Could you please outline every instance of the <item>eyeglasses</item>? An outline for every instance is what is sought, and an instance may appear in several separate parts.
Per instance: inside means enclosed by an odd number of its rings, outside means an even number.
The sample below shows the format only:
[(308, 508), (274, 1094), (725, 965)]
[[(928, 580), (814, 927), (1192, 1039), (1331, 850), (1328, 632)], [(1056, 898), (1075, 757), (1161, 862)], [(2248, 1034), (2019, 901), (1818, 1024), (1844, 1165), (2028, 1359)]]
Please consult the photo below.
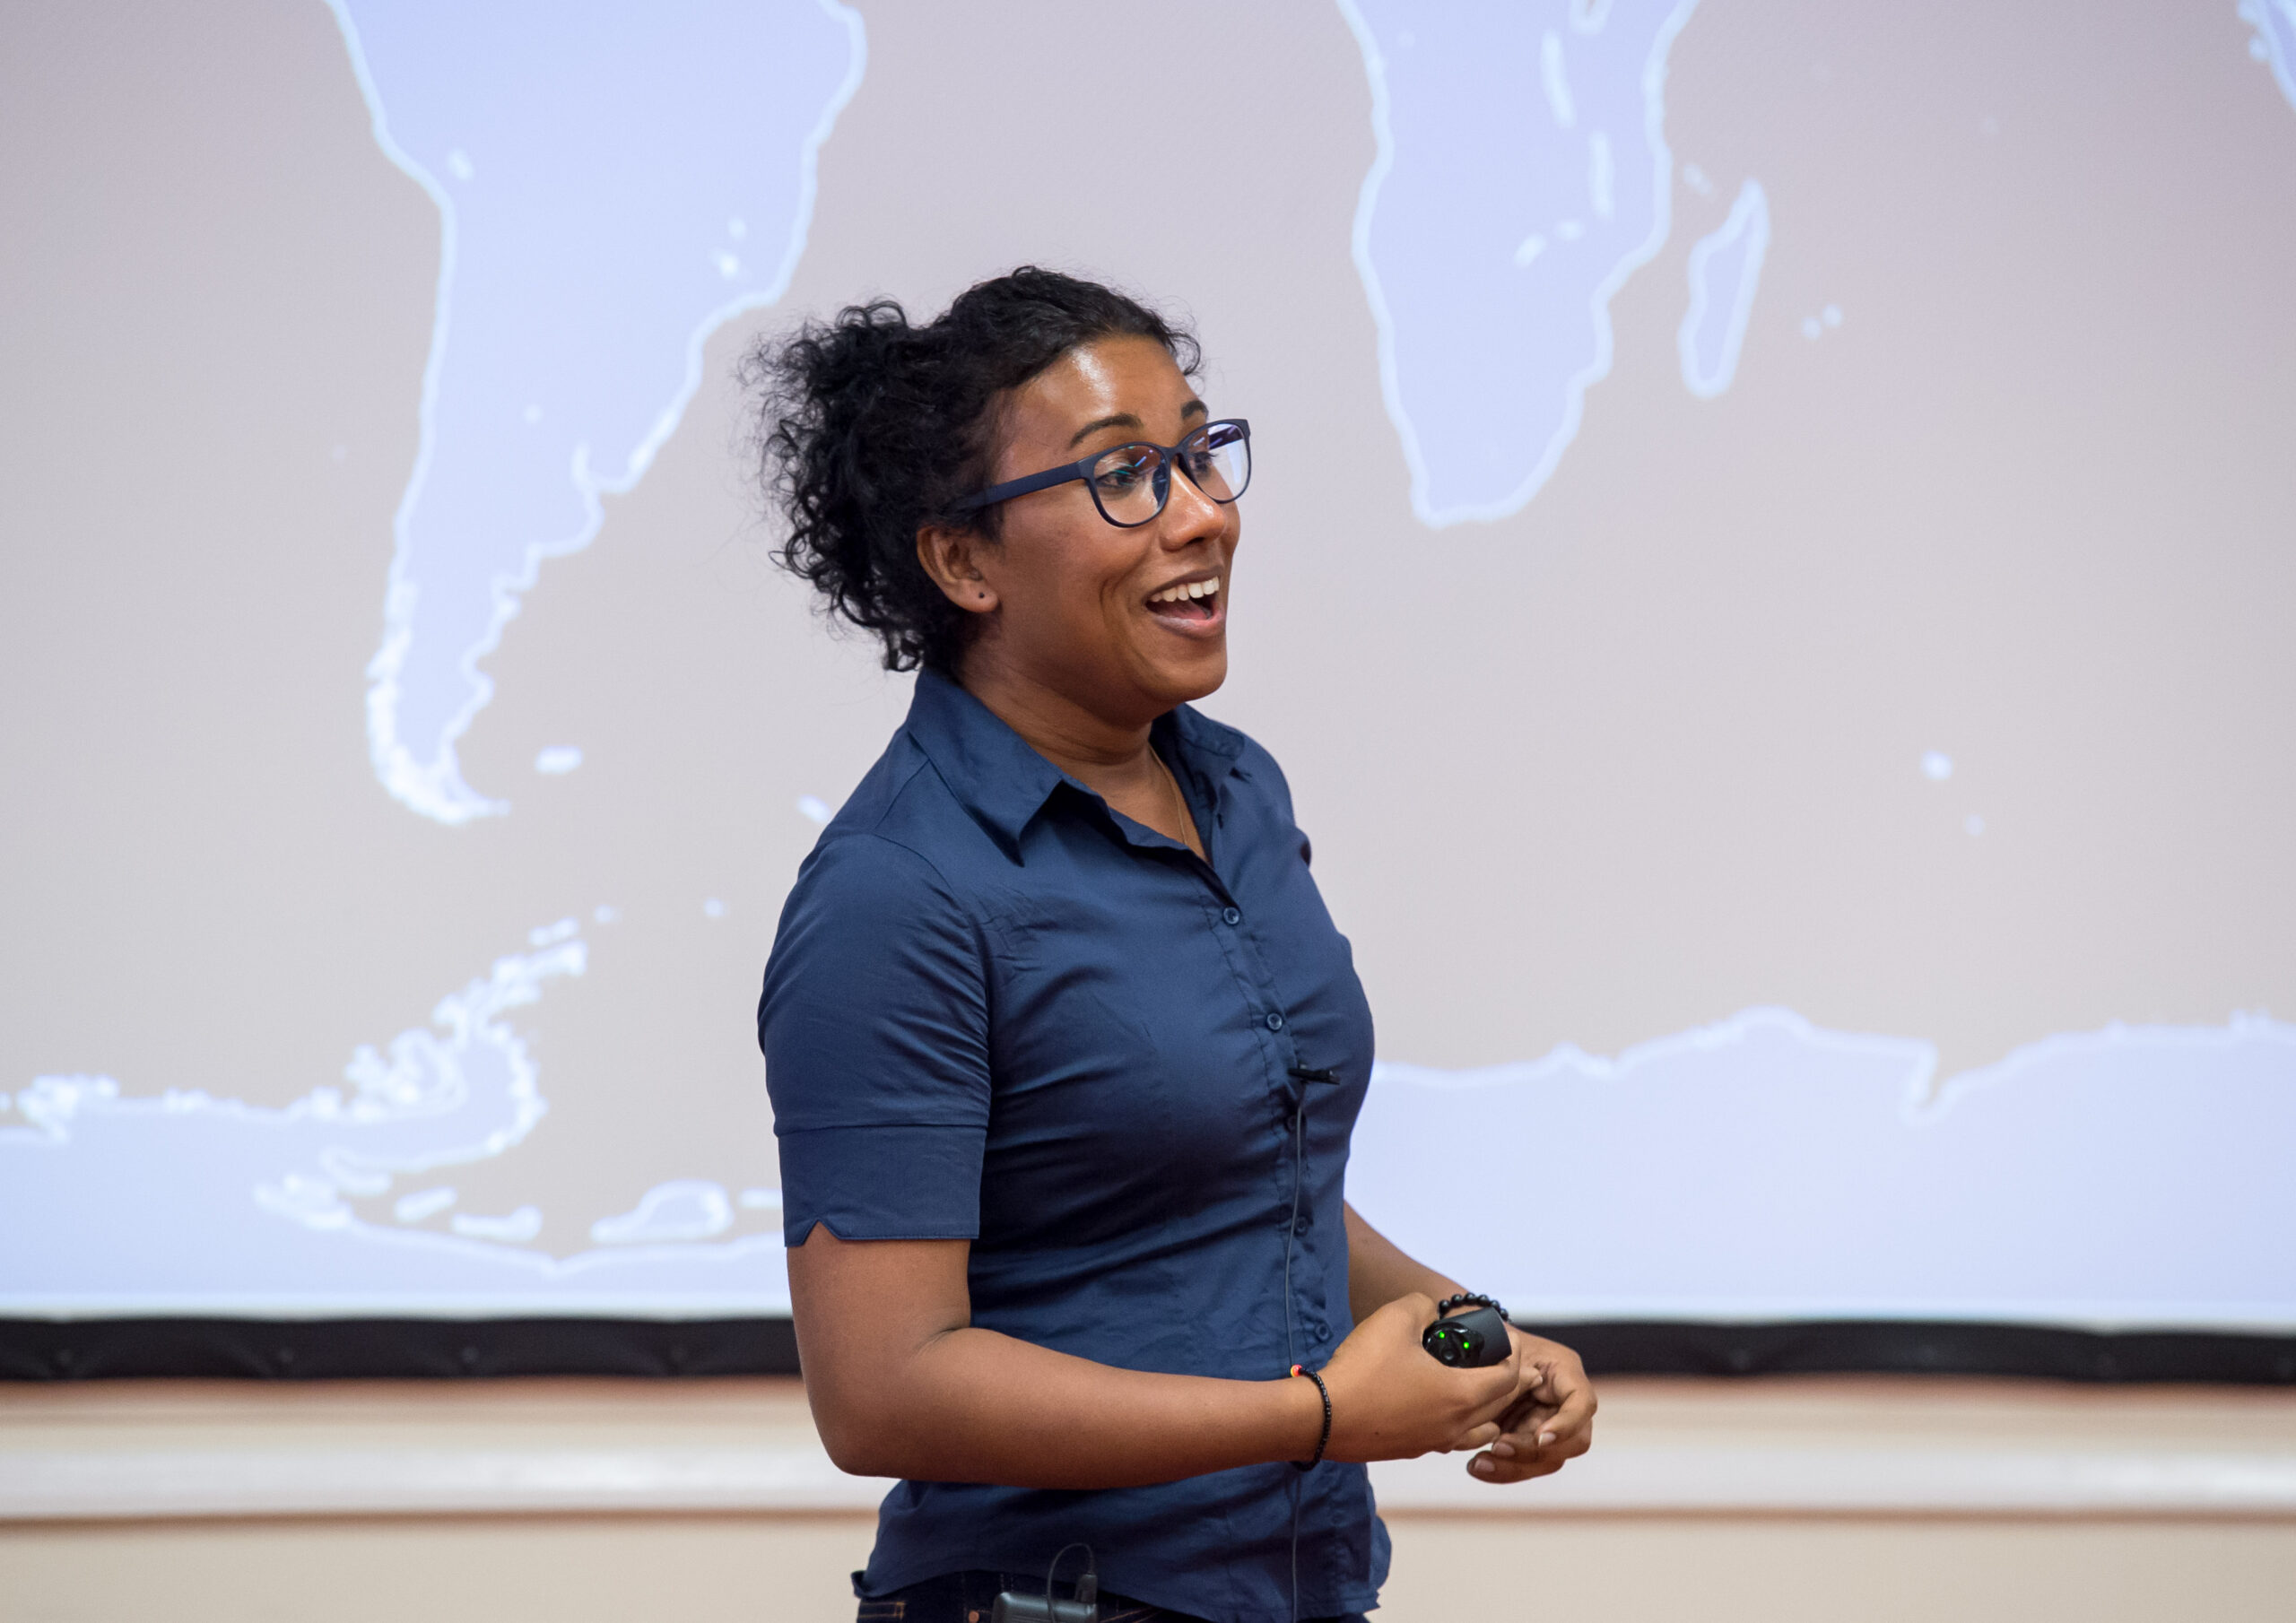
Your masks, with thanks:
[(1095, 453), (1074, 463), (990, 487), (952, 504), (952, 512), (967, 512), (1073, 481), (1084, 481), (1103, 518), (1118, 527), (1135, 527), (1151, 522), (1163, 511), (1170, 497), (1171, 468), (1176, 463), (1203, 493), (1223, 506), (1233, 502), (1242, 494), (1250, 478), (1249, 429), (1245, 420), (1223, 420), (1204, 424), (1170, 447), (1146, 442), (1129, 443)]

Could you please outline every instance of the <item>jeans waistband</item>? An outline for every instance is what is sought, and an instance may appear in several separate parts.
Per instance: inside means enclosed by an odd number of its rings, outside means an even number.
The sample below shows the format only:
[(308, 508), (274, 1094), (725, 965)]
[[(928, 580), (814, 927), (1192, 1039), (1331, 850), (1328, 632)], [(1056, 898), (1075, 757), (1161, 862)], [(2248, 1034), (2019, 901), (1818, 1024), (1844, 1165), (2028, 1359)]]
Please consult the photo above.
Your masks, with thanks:
[[(859, 1596), (857, 1623), (989, 1623), (996, 1595), (1008, 1590), (1020, 1593), (1042, 1594), (1044, 1587), (1043, 1575), (974, 1570), (942, 1575), (876, 1597)], [(1104, 1591), (1098, 1599), (1100, 1623), (1205, 1623), (1201, 1619)], [(1064, 1600), (1074, 1590), (1065, 1581), (1056, 1586)], [(863, 1575), (854, 1574), (857, 1596)]]

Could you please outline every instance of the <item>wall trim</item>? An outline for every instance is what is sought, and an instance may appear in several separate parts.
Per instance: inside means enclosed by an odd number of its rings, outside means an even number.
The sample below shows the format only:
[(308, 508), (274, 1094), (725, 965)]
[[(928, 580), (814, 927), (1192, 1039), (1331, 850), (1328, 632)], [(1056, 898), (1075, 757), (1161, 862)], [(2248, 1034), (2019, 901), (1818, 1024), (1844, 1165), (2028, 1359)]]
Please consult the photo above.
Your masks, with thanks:
[[(263, 1449), (0, 1449), (0, 1523), (501, 1515), (873, 1514), (889, 1482), (843, 1475), (817, 1446), (326, 1449), (291, 1445)], [(2104, 1451), (2061, 1447), (1869, 1447), (1656, 1445), (1617, 1439), (1541, 1482), (1499, 1489), (1467, 1478), (1463, 1457), (1438, 1455), (1373, 1467), (1378, 1499), (1385, 1513), (1490, 1515), (1623, 1515), (2094, 1516), (2296, 1520), (2296, 1453)]]

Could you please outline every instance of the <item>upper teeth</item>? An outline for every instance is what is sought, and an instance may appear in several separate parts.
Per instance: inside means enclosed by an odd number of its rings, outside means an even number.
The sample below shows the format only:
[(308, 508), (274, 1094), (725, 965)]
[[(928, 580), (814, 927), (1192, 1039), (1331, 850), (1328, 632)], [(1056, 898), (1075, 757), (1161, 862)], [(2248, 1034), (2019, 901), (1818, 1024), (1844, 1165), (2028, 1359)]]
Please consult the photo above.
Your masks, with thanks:
[(1219, 580), (1213, 579), (1178, 584), (1152, 595), (1149, 601), (1152, 603), (1177, 602), (1206, 597), (1215, 595), (1219, 589)]

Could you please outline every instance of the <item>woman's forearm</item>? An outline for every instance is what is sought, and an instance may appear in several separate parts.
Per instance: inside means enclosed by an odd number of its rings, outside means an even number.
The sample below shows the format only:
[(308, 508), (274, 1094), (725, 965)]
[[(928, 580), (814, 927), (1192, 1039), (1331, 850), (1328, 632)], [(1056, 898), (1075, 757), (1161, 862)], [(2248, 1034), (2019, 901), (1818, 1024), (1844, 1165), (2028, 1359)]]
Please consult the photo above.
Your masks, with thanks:
[(935, 1337), (906, 1358), (896, 1378), (840, 1395), (835, 1428), (822, 1415), (824, 1437), (840, 1468), (858, 1474), (1075, 1489), (1144, 1485), (1312, 1454), (1321, 1426), (1321, 1401), (1311, 1383), (1286, 1378), (1245, 1381), (1145, 1373), (1098, 1364), (982, 1329), (963, 1327)]
[(1386, 1303), (1416, 1291), (1439, 1301), (1465, 1289), (1457, 1282), (1412, 1258), (1370, 1225), (1349, 1205), (1344, 1209), (1349, 1244), (1349, 1291), (1352, 1314), (1360, 1322)]
[(1243, 1465), (1310, 1456), (1322, 1427), (1322, 1402), (1312, 1383), (1275, 1375), (1265, 1381), (1227, 1380), (1118, 1369), (970, 1325), (963, 1242), (844, 1242), (822, 1227), (787, 1254), (800, 1356), (817, 1425), (833, 1461), (854, 1474), (1064, 1488), (1109, 1488), (1156, 1483)]

